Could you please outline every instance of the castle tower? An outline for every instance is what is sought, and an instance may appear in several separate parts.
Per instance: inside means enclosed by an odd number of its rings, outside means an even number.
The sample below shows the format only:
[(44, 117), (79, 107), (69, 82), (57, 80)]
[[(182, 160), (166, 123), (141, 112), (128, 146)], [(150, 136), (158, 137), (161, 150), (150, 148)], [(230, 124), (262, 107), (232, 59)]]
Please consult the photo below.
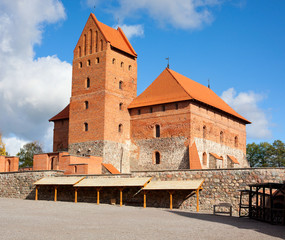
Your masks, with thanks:
[(103, 157), (103, 162), (112, 164), (119, 170), (125, 172), (129, 171), (128, 154), (128, 150), (130, 143), (130, 118), (127, 107), (136, 96), (137, 86), (137, 55), (123, 32), (120, 28), (116, 30), (98, 21), (93, 13), (90, 15), (77, 44), (74, 50), (72, 85), (72, 92), (70, 102), (69, 119), (68, 149), (70, 154), (85, 155), (93, 155)]

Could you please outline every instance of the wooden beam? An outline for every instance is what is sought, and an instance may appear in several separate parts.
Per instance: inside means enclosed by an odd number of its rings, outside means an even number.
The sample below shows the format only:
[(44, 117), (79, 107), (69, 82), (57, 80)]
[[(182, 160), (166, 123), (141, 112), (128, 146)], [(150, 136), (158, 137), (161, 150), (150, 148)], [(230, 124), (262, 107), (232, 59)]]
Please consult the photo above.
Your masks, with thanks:
[(38, 186), (36, 186), (35, 195), (35, 200), (38, 200)]
[(142, 191), (144, 192), (144, 203), (143, 207), (146, 208), (146, 191)]
[(75, 188), (75, 203), (77, 203), (77, 196), (78, 188)]
[(197, 202), (197, 206), (196, 211), (199, 212), (199, 189), (197, 189), (196, 192)]
[(57, 188), (59, 187), (55, 186), (54, 189), (55, 187), (54, 198), (55, 203), (57, 200)]
[(123, 200), (123, 193), (122, 195), (123, 188), (120, 188), (120, 206), (122, 206), (123, 202), (122, 204)]
[(97, 188), (97, 205), (101, 204), (100, 203), (100, 188)]

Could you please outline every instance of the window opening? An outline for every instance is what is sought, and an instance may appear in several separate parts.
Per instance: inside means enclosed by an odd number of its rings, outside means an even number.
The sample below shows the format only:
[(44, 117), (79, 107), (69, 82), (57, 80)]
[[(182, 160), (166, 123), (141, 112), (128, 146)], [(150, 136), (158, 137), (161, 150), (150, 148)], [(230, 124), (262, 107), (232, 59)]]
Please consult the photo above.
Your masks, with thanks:
[(84, 123), (84, 130), (87, 131), (88, 131), (88, 123)]
[(122, 89), (123, 82), (121, 80), (119, 83), (119, 89), (123, 90)]
[(160, 125), (155, 125), (155, 137), (158, 138), (160, 137)]
[(207, 155), (205, 151), (203, 154), (203, 165), (207, 165)]
[(123, 126), (122, 124), (119, 124), (118, 128), (118, 132), (120, 132), (121, 134)]
[(155, 164), (160, 164), (160, 153), (159, 152), (155, 152)]
[(87, 101), (85, 101), (85, 109), (88, 109), (89, 107), (89, 102)]
[(89, 88), (90, 86), (90, 80), (91, 79), (87, 78), (86, 83), (86, 88)]
[(119, 106), (119, 110), (122, 110), (123, 103), (120, 103)]

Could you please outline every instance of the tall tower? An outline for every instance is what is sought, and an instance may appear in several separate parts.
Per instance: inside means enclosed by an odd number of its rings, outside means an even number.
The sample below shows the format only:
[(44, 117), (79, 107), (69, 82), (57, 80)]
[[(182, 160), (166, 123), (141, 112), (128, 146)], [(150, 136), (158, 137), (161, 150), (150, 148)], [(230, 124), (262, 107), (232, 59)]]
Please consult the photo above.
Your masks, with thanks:
[(68, 146), (70, 154), (103, 156), (103, 163), (111, 163), (122, 172), (128, 172), (129, 168), (128, 157), (129, 153), (128, 149), (130, 144), (130, 117), (127, 107), (136, 96), (137, 88), (137, 55), (121, 29), (114, 29), (98, 21), (93, 13), (90, 15), (74, 50), (72, 85), (72, 92), (70, 101), (69, 128)]

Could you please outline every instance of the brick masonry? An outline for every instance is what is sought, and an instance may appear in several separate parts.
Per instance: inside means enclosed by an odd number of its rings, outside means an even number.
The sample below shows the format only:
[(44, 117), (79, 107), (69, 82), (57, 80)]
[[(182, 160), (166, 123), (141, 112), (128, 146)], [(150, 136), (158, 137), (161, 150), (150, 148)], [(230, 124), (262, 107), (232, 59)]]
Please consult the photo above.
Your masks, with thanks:
[[(212, 211), (212, 205), (222, 202), (232, 203), (234, 214), (237, 214), (239, 201), (239, 189), (245, 189), (248, 184), (263, 182), (275, 182), (282, 183), (285, 179), (285, 168), (260, 168), (248, 169), (244, 168), (242, 169), (188, 170), (149, 171), (135, 172), (131, 174), (112, 175), (116, 178), (123, 177), (153, 177), (153, 180), (159, 180), (163, 181), (168, 180), (183, 180), (204, 179), (203, 189), (200, 193), (200, 210), (205, 211)], [(61, 176), (63, 173), (59, 171), (33, 171), (29, 172), (0, 173), (0, 197), (21, 198), (34, 199), (34, 188), (33, 183), (40, 178), (48, 176)], [(173, 202), (174, 208), (196, 210), (196, 199), (195, 195), (191, 196), (187, 199), (186, 198), (189, 192), (176, 191), (173, 196)], [(147, 194), (147, 207), (169, 207), (169, 194), (165, 191), (159, 191), (155, 192), (151, 192)], [(130, 205), (143, 206), (143, 194), (134, 194), (140, 189), (134, 189), (126, 188), (123, 193), (124, 199), (124, 203)], [(118, 204), (119, 200), (118, 189), (107, 188), (100, 191), (100, 198), (102, 203), (110, 203), (110, 198), (115, 198)], [(95, 189), (79, 189), (78, 196), (78, 201), (96, 202), (96, 193)], [(58, 200), (67, 201), (74, 201), (74, 191), (72, 187), (61, 187), (58, 191)], [(53, 187), (41, 187), (39, 193), (39, 199), (53, 200)], [(110, 177), (110, 175), (87, 175), (88, 178), (95, 178)]]

